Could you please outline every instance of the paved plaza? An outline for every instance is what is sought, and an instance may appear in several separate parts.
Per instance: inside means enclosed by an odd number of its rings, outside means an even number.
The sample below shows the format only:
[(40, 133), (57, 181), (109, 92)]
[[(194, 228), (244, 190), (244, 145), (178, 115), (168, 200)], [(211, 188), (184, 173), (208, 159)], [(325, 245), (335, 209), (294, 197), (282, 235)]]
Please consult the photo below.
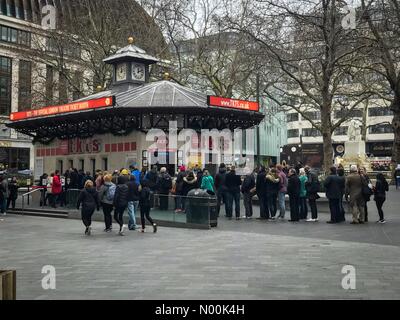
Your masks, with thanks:
[[(349, 224), (331, 225), (325, 223), (329, 218), (327, 214), (322, 214), (320, 223), (265, 222), (254, 219), (250, 221), (229, 221), (224, 218), (220, 219), (218, 228), (210, 230), (195, 230), (168, 228), (160, 228), (157, 234), (150, 233), (127, 232), (125, 237), (103, 233), (103, 223), (94, 222), (92, 237), (83, 236), (83, 226), (79, 220), (54, 219), (14, 215), (7, 215), (0, 224), (0, 269), (16, 269), (18, 277), (17, 290), (17, 299), (239, 299), (400, 299), (400, 219), (399, 215), (400, 193), (392, 190), (385, 206), (388, 223), (384, 225), (375, 224), (377, 217), (375, 203), (370, 201), (370, 224), (354, 226)], [(43, 290), (41, 268), (49, 264), (56, 268), (56, 290)], [(344, 290), (341, 285), (344, 275), (341, 271), (344, 265), (353, 265), (356, 271), (356, 290)]]

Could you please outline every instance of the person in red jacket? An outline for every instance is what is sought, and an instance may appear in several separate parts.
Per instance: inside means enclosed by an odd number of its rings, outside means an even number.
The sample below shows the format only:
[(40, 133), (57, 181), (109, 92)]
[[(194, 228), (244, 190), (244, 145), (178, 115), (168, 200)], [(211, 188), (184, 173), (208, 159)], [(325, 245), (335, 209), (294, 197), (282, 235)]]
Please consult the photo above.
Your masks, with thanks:
[(62, 186), (61, 181), (58, 170), (56, 170), (53, 177), (52, 182), (52, 204), (51, 204), (53, 208), (56, 208), (57, 199), (62, 192)]

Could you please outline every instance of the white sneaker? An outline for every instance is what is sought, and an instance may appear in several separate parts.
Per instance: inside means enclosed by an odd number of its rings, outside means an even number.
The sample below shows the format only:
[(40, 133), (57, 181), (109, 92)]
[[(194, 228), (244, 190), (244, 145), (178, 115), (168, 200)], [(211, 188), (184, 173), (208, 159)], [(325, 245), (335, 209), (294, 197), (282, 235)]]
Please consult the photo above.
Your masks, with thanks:
[(386, 220), (382, 219), (384, 220), (380, 220), (379, 223), (381, 224), (385, 224), (386, 222)]
[(125, 226), (124, 224), (121, 228), (120, 232), (119, 230), (119, 235), (123, 236), (124, 234)]
[(315, 222), (315, 219), (310, 218), (312, 219), (308, 219), (305, 221), (310, 222)]
[(91, 229), (93, 228), (89, 227), (88, 226), (87, 235), (90, 236), (91, 234)]

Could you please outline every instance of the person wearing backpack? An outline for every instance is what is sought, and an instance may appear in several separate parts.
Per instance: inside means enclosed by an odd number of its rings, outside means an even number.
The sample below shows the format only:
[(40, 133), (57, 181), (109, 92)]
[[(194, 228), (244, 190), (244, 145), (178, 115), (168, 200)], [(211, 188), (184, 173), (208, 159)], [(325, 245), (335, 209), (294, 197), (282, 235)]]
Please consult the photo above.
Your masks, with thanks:
[(127, 182), (126, 177), (122, 176), (119, 176), (117, 180), (118, 184), (115, 191), (115, 194), (113, 202), (115, 208), (114, 213), (114, 218), (116, 222), (120, 225), (119, 235), (123, 236), (124, 234), (124, 230), (123, 215), (128, 206), (128, 195), (129, 191), (128, 187), (126, 183)]
[(153, 227), (153, 232), (156, 233), (157, 231), (157, 224), (155, 223), (154, 222), (150, 216), (151, 205), (151, 201), (152, 193), (150, 188), (149, 187), (149, 182), (145, 180), (143, 180), (140, 188), (139, 199), (139, 203), (141, 218), (141, 222), (142, 226), (141, 233), (145, 233), (145, 219), (146, 219), (150, 222)]
[(113, 203), (114, 197), (115, 195), (116, 185), (112, 183), (112, 174), (108, 174), (104, 176), (104, 183), (101, 187), (99, 191), (99, 197), (103, 210), (105, 226), (104, 232), (111, 232), (112, 230), (112, 212), (114, 208)]
[(82, 205), (81, 213), (82, 215), (82, 220), (86, 228), (85, 231), (85, 235), (91, 236), (91, 219), (96, 207), (98, 212), (101, 209), (99, 208), (100, 204), (98, 194), (96, 190), (92, 181), (88, 180), (85, 184), (84, 189), (80, 192), (77, 203), (77, 209), (79, 210), (81, 203)]
[(167, 170), (164, 166), (160, 170), (160, 174), (157, 180), (157, 190), (159, 191), (160, 205), (160, 210), (168, 210), (168, 196), (170, 191), (172, 187), (172, 179)]

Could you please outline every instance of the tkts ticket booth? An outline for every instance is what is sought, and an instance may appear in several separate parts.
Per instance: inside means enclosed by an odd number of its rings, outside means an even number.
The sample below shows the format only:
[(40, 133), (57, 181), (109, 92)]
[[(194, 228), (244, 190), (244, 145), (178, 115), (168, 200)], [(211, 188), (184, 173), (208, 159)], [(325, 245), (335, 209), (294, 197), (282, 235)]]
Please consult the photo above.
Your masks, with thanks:
[[(40, 109), (15, 113), (11, 114), (8, 126), (20, 132), (33, 137), (35, 161), (35, 177), (39, 177), (42, 173), (50, 173), (57, 169), (63, 172), (67, 169), (74, 168), (92, 172), (98, 169), (112, 171), (134, 165), (140, 168), (155, 163), (160, 166), (166, 165), (173, 174), (179, 165), (196, 165), (204, 166), (208, 163), (199, 163), (198, 153), (188, 151), (185, 158), (179, 148), (184, 142), (173, 143), (170, 139), (171, 122), (175, 123), (174, 129), (178, 133), (184, 129), (193, 129), (195, 133), (205, 129), (230, 130), (251, 128), (260, 123), (264, 116), (259, 111), (257, 103), (208, 96), (165, 79), (161, 81), (150, 82), (149, 72), (151, 65), (157, 63), (157, 59), (149, 55), (143, 50), (134, 45), (131, 38), (129, 45), (117, 51), (114, 55), (103, 61), (114, 66), (113, 82), (110, 89), (62, 106), (51, 106)], [(155, 134), (149, 138), (154, 130), (164, 131), (167, 135)], [(191, 144), (202, 143), (193, 138)]]

